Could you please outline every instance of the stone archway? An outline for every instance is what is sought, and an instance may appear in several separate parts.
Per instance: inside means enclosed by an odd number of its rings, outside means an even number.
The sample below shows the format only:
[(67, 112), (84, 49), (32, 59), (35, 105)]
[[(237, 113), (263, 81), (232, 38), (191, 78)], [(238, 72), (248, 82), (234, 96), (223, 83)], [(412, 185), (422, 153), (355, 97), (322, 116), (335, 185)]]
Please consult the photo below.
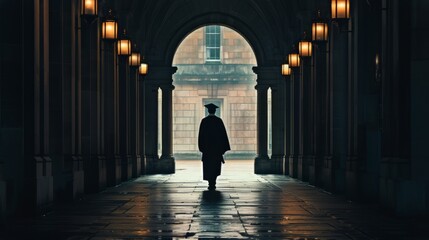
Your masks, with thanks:
[[(172, 66), (175, 51), (185, 37), (195, 29), (201, 26), (213, 24), (228, 26), (241, 34), (252, 47), (257, 61), (258, 66), (253, 69), (257, 76), (257, 83), (256, 87), (257, 93), (257, 156), (255, 160), (255, 172), (260, 173), (277, 172), (281, 171), (284, 158), (285, 130), (283, 125), (285, 116), (283, 110), (285, 98), (284, 94), (284, 83), (281, 79), (280, 68), (281, 60), (278, 53), (279, 45), (278, 40), (266, 26), (255, 26), (245, 21), (246, 18), (250, 18), (251, 13), (245, 13), (241, 16), (228, 14), (224, 9), (216, 13), (202, 14), (195, 13), (194, 19), (180, 20), (172, 26), (163, 25), (158, 31), (163, 31), (162, 35), (155, 36), (149, 41), (151, 45), (157, 43), (146, 56), (152, 68), (147, 77), (151, 81), (146, 92), (149, 107), (146, 112), (148, 126), (154, 126), (157, 121), (154, 112), (156, 112), (156, 102), (152, 99), (157, 99), (155, 89), (162, 88), (162, 127), (163, 131), (162, 142), (162, 154), (159, 160), (157, 156), (157, 150), (153, 143), (157, 143), (157, 131), (152, 127), (146, 127), (146, 137), (150, 136), (147, 141), (149, 146), (146, 146), (146, 157), (148, 164), (153, 163), (156, 172), (172, 173), (175, 168), (172, 147), (172, 90), (174, 89), (172, 76), (177, 69)], [(277, 100), (277, 110), (273, 112), (273, 123), (278, 123), (273, 128), (273, 154), (271, 161), (267, 153), (267, 133), (268, 129), (267, 114), (267, 88), (273, 89), (273, 99)], [(277, 170), (273, 171), (274, 165), (278, 165)], [(163, 38), (170, 35), (168, 39)]]
[(231, 146), (231, 150), (226, 153), (225, 158), (246, 160), (254, 159), (256, 151), (256, 92), (254, 88), (256, 79), (256, 75), (252, 69), (256, 64), (256, 58), (251, 47), (242, 35), (229, 27), (217, 25), (207, 25), (194, 30), (184, 39), (176, 51), (173, 63), (178, 69), (174, 76), (173, 113), (173, 135), (174, 155), (176, 159), (200, 159), (198, 148), (198, 130), (201, 119), (206, 115), (203, 104), (213, 103), (220, 107), (215, 114), (222, 118), (227, 128)]

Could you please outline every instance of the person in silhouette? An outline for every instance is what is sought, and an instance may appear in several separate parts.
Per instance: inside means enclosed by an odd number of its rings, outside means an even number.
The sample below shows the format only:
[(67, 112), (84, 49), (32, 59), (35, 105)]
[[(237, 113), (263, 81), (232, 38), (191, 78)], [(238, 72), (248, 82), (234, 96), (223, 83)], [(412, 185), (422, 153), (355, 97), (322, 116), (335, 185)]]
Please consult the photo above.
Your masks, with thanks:
[(208, 109), (209, 115), (202, 119), (200, 124), (198, 140), (198, 146), (201, 153), (202, 151), (203, 173), (203, 179), (208, 181), (209, 185), (208, 190), (216, 190), (216, 179), (221, 173), (221, 164), (225, 163), (223, 155), (226, 151), (230, 150), (230, 146), (228, 138), (225, 127), (223, 121), (219, 117), (215, 116), (215, 111), (219, 107), (211, 103), (204, 106)]

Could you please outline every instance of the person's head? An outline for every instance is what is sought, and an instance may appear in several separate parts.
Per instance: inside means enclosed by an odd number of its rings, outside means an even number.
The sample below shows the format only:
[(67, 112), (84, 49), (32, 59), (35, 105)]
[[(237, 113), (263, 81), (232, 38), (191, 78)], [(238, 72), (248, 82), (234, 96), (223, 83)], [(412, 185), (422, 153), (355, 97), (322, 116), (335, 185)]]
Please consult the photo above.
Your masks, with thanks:
[(215, 107), (214, 109), (208, 109), (208, 111), (210, 114), (214, 114), (216, 111)]
[(205, 106), (207, 109), (209, 114), (213, 114), (215, 113), (217, 108), (219, 107), (211, 103), (210, 104), (206, 104)]

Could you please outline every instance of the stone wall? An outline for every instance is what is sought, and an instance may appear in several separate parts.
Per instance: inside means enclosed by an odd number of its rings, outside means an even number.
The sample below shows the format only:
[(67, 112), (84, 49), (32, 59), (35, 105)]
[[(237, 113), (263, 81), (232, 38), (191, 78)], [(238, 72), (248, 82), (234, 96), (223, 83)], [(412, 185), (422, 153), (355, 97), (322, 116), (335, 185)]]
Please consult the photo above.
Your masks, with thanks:
[(173, 93), (173, 141), (174, 147), (173, 151), (177, 159), (190, 158), (199, 158), (198, 143), (198, 133), (200, 121), (206, 115), (204, 105), (210, 101), (220, 106), (219, 113), (226, 126), (232, 150), (228, 153), (227, 158), (240, 158), (249, 159), (254, 157), (256, 150), (256, 90), (254, 89), (256, 77), (251, 68), (256, 65), (256, 59), (250, 46), (240, 34), (229, 28), (221, 27), (221, 63), (205, 63), (204, 27), (196, 30), (185, 38), (176, 52), (173, 64), (177, 66), (178, 70), (174, 77), (175, 89)]

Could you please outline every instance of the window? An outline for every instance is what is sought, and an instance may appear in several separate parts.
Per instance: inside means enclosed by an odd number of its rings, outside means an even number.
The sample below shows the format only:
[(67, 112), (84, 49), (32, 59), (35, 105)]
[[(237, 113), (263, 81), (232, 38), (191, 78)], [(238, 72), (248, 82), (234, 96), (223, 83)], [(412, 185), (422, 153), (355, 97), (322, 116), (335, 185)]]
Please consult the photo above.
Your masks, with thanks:
[(220, 62), (220, 26), (213, 25), (211, 26), (207, 26), (205, 29), (205, 34), (206, 54), (206, 62)]
[[(223, 99), (217, 98), (203, 98), (203, 106), (207, 104), (208, 104), (212, 103), (220, 108), (216, 109), (215, 115), (218, 117), (221, 117), (221, 113), (223, 106)], [(204, 107), (205, 111), (205, 116), (209, 116), (208, 109)]]

